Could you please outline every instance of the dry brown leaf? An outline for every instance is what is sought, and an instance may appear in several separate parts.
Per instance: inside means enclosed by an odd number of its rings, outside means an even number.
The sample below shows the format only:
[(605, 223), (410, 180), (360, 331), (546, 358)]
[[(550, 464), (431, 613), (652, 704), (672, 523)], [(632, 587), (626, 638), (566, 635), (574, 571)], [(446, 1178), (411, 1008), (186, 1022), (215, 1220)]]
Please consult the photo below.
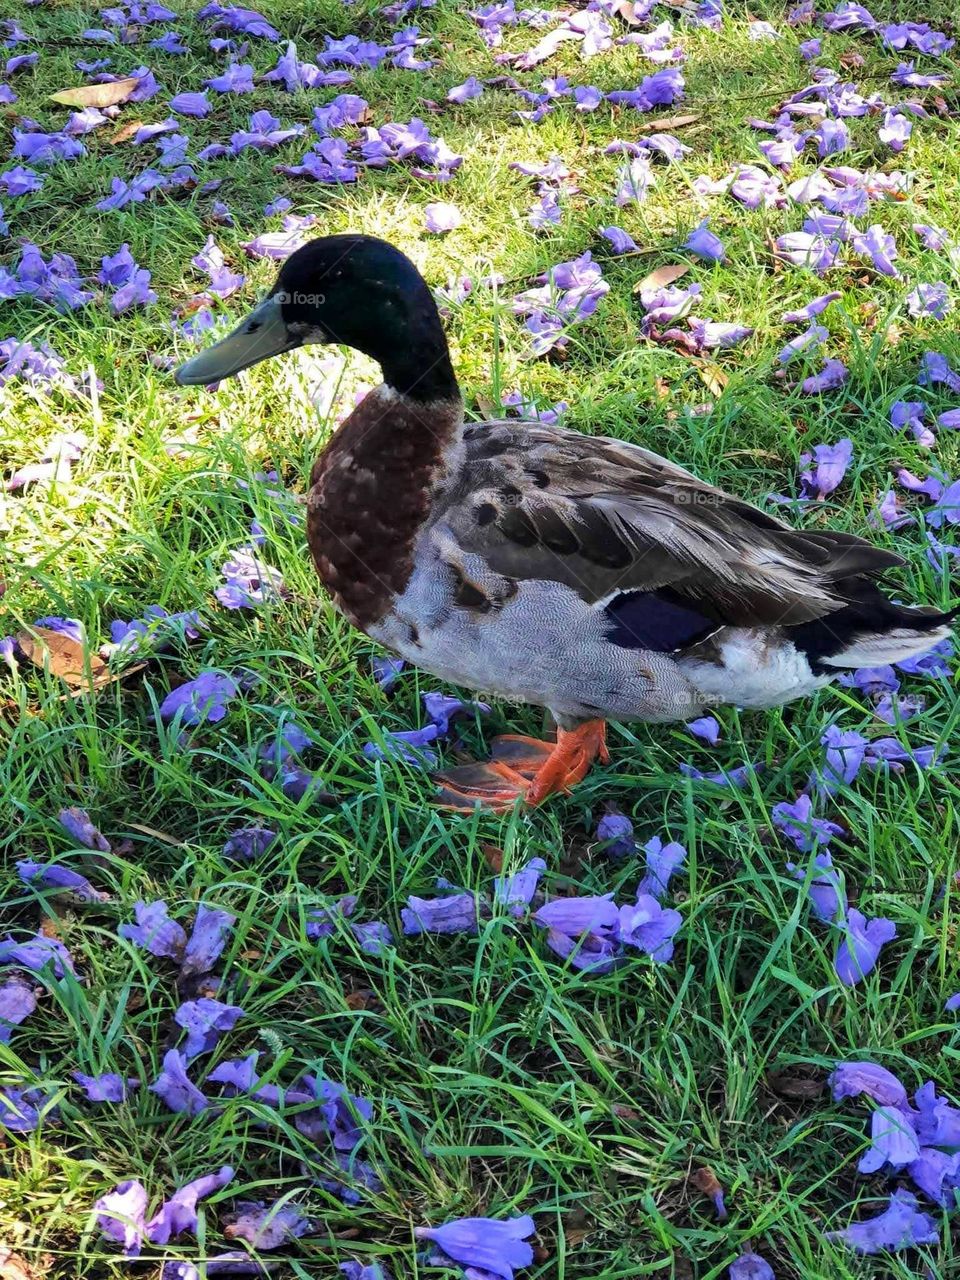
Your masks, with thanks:
[(715, 397), (719, 397), (729, 382), (729, 376), (720, 366), (705, 360), (696, 360), (695, 363), (700, 377), (710, 393)]
[(502, 849), (491, 843), (481, 843), (481, 849), (485, 859), (489, 867), (495, 874), (499, 874), (502, 870), (504, 854)]
[(488, 419), (495, 411), (496, 407), (494, 403), (490, 398), (480, 394), (475, 397), (477, 407), (484, 416)]
[(696, 113), (688, 113), (674, 116), (663, 117), (648, 121), (644, 121), (635, 126), (637, 132), (644, 133), (667, 131), (675, 130), (697, 122), (701, 119), (701, 115)]
[(824, 1087), (823, 1082), (814, 1080), (791, 1077), (774, 1073), (770, 1073), (767, 1078), (767, 1083), (771, 1090), (781, 1096), (787, 1098), (806, 1100), (812, 1100), (817, 1098), (822, 1094)]
[(706, 1165), (693, 1172), (690, 1176), (690, 1183), (707, 1196), (714, 1197), (723, 1192), (722, 1185), (711, 1168)]
[(4, 1245), (0, 1245), (0, 1280), (40, 1280), (40, 1277), (49, 1273), (53, 1263), (52, 1257), (48, 1254), (41, 1255), (38, 1260), (40, 1264), (39, 1269), (26, 1261), (22, 1256), (15, 1253)]
[(116, 105), (124, 101), (135, 88), (139, 82), (137, 77), (128, 77), (121, 80), (100, 84), (92, 84), (62, 91), (50, 95), (50, 100), (64, 106), (79, 108), (89, 107), (102, 108)]
[(116, 145), (125, 142), (134, 136), (143, 126), (142, 120), (135, 120), (126, 124), (113, 135), (109, 140), (111, 145)]
[(673, 263), (675, 264), (666, 264), (656, 268), (647, 275), (634, 287), (633, 291), (636, 295), (647, 290), (655, 290), (672, 284), (689, 272), (690, 268), (689, 264)]
[(48, 670), (73, 688), (86, 688), (91, 681), (95, 685), (110, 679), (107, 665), (98, 655), (85, 653), (83, 646), (67, 635), (45, 628), (38, 627), (28, 631), (21, 631), (16, 637), (16, 645), (23, 657), (38, 668)]

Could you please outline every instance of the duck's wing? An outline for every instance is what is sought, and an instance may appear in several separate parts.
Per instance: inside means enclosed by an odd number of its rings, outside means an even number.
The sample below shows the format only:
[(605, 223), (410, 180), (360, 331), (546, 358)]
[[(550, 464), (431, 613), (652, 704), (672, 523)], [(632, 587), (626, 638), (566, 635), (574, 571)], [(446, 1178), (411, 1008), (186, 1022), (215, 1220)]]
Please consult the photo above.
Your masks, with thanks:
[(904, 561), (894, 554), (846, 533), (797, 532), (773, 517), (705, 483), (677, 465), (645, 449), (610, 438), (588, 437), (562, 428), (522, 422), (488, 422), (466, 428), (461, 468), (445, 509), (437, 514), (464, 554), (464, 564), (478, 563), (505, 580), (538, 580), (565, 584), (590, 604), (607, 603), (625, 593), (640, 593), (690, 609), (720, 625), (795, 625), (827, 614), (844, 605), (843, 579), (875, 575)]

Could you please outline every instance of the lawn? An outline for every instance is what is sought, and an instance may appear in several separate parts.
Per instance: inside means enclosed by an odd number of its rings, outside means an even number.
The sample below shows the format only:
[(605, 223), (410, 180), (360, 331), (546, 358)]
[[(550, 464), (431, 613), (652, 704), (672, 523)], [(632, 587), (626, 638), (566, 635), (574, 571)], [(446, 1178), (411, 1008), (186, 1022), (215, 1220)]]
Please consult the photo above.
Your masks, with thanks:
[[(938, 1203), (899, 1163), (860, 1173), (879, 1096), (835, 1100), (827, 1078), (842, 1062), (867, 1061), (956, 1102), (960, 1028), (945, 1001), (959, 989), (956, 727), (960, 715), (952, 653), (834, 686), (778, 712), (718, 711), (715, 744), (679, 725), (610, 727), (612, 762), (536, 812), (463, 816), (435, 808), (429, 769), (389, 735), (426, 725), (434, 679), (409, 668), (385, 681), (378, 649), (331, 610), (307, 555), (301, 511), (313, 458), (377, 372), (356, 353), (312, 346), (206, 390), (177, 388), (171, 369), (239, 320), (274, 280), (278, 242), (355, 229), (396, 242), (439, 292), (469, 418), (559, 407), (565, 426), (648, 446), (801, 527), (850, 529), (902, 554), (893, 594), (913, 602), (950, 607), (959, 384), (929, 352), (959, 368), (958, 48), (891, 47), (861, 22), (789, 22), (787, 4), (601, 4), (502, 22), (456, 4), (263, 0), (262, 15), (172, 1), (167, 19), (51, 0), (17, 7), (6, 22), (0, 307), (0, 628), (0, 718), (1, 933), (31, 949), (0, 947), (0, 1246), (3, 1277), (198, 1276), (204, 1259), (233, 1251), (251, 1274), (348, 1278), (493, 1276), (438, 1255), (414, 1231), (470, 1217), (535, 1219), (530, 1280), (713, 1280), (745, 1253), (762, 1256), (778, 1279), (956, 1275), (951, 1173)], [(554, 954), (534, 916), (543, 898), (608, 894), (631, 903), (659, 838), (687, 851), (662, 898), (683, 917), (669, 961), (632, 948), (599, 973)], [(587, 250), (603, 273), (595, 310), (537, 342), (511, 300)], [(192, 1217), (144, 1232), (93, 1208), (122, 1182), (139, 1181), (154, 1215), (179, 1187), (226, 1167)], [(538, 733), (540, 711), (493, 701), (488, 713), (467, 705), (432, 749), (448, 764), (503, 731)], [(870, 972), (848, 986), (834, 969), (839, 900), (896, 928)], [(917, 1195), (914, 1224), (870, 1256), (831, 1234), (884, 1212), (896, 1190)], [(362, 131), (416, 118), (445, 146), (365, 164)], [(408, 899), (475, 894), (474, 929), (416, 932)], [(105, 71), (138, 81), (103, 118), (50, 100)], [(676, 263), (694, 310), (662, 325), (649, 321), (650, 273)], [(876, 25), (913, 20), (952, 35), (947, 0), (874, 0)], [(824, 68), (851, 86), (826, 95), (864, 113), (841, 115), (810, 93), (795, 147), (777, 113), (804, 86), (829, 84)], [(291, 39), (301, 62), (353, 78), (306, 88), (268, 78)], [(494, 896), (495, 879), (540, 858), (546, 866), (529, 910)], [(249, 93), (206, 89), (206, 115), (189, 99), (234, 63), (252, 68)], [(781, 319), (829, 291), (838, 293), (795, 353), (782, 348), (811, 326)], [(190, 680), (220, 672), (224, 714), (189, 702)], [(167, 903), (166, 945), (136, 923), (135, 904)], [(840, 210), (807, 257), (783, 237), (830, 213)], [(245, 1201), (290, 1211), (259, 1236), (239, 1214)], [(828, 850), (837, 871), (826, 922), (812, 859)], [(719, 262), (684, 246), (704, 218), (723, 248)], [(581, 25), (529, 70), (506, 58)], [(863, 767), (832, 772), (825, 745), (840, 735)], [(76, 1075), (138, 1081), (94, 1102)], [(818, 826), (789, 825), (782, 812), (808, 789)], [(41, 618), (67, 639), (53, 656), (28, 636)], [(454, 229), (429, 232), (427, 205), (456, 205)], [(596, 830), (615, 811), (633, 824), (612, 847)], [(742, 197), (717, 185), (742, 165), (757, 166)], [(654, 100), (607, 98), (659, 75)], [(242, 1009), (183, 1033), (216, 1000)], [(340, 115), (313, 113), (345, 92), (364, 99)], [(823, 466), (844, 439), (853, 444), (847, 471)], [(290, 173), (316, 142), (318, 179)], [(240, 851), (230, 837), (257, 826), (273, 833)], [(614, 225), (637, 246), (624, 254), (601, 231)], [(736, 1280), (769, 1277), (749, 1261), (728, 1272)], [(696, 327), (696, 319), (750, 329), (746, 336)], [(908, 60), (926, 84), (890, 80)], [(154, 1089), (181, 1065), (192, 1084)], [(260, 568), (235, 563), (254, 536)], [(58, 814), (85, 809), (97, 835)], [(230, 141), (301, 126), (295, 137)], [(637, 156), (607, 148), (655, 140)], [(2, 1015), (36, 1002), (17, 1027)], [(425, 44), (394, 39), (415, 23)]]

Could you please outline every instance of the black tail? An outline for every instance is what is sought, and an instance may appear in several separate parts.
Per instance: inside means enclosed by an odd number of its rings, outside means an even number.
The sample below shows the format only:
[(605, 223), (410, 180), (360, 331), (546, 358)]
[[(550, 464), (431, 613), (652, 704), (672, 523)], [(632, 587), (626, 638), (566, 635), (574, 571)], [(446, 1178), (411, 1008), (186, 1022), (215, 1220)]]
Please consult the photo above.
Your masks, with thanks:
[(788, 633), (798, 650), (804, 653), (816, 674), (827, 675), (836, 669), (883, 665), (904, 660), (927, 651), (950, 633), (950, 624), (960, 611), (960, 607), (944, 612), (928, 607), (908, 607), (894, 603), (868, 578), (854, 577), (837, 584), (837, 592), (847, 598), (847, 604), (822, 618), (791, 627)]

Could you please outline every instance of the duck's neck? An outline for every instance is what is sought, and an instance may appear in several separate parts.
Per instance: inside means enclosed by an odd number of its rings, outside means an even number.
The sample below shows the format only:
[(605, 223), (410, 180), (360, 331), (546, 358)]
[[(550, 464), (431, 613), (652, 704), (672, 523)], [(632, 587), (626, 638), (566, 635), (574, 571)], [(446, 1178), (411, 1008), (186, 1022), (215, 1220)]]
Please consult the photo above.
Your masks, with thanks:
[(448, 357), (444, 357), (450, 381), (445, 381), (442, 365), (420, 379), (432, 377), (444, 394), (430, 401), (397, 390), (398, 370), (384, 365), (385, 382), (370, 392), (338, 429), (314, 467), (308, 514), (308, 537), (318, 572), (337, 603), (353, 624), (367, 631), (379, 621), (410, 580), (416, 538), (429, 518), (434, 493), (458, 463), (464, 411)]

